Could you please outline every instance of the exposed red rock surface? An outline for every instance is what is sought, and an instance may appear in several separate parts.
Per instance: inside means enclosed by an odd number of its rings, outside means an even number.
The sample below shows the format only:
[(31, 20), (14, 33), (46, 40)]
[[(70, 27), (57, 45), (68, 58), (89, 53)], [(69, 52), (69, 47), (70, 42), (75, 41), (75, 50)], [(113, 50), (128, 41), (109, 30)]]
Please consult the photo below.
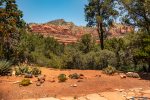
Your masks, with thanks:
[[(48, 36), (53, 37), (59, 41), (60, 42), (66, 44), (70, 43), (74, 43), (78, 41), (81, 37), (82, 35), (87, 34), (91, 34), (97, 41), (97, 42), (99, 41), (98, 36), (97, 29), (95, 28), (89, 27), (77, 26), (70, 22), (66, 22), (62, 19), (58, 20), (56, 20), (43, 24), (29, 24), (30, 29), (33, 33), (42, 34), (42, 35), (47, 37)], [(114, 23), (112, 27), (111, 26), (108, 32), (107, 32), (109, 36), (113, 37), (120, 36), (124, 35), (125, 33), (133, 31), (133, 28), (129, 26), (121, 25), (123, 24), (118, 24)]]

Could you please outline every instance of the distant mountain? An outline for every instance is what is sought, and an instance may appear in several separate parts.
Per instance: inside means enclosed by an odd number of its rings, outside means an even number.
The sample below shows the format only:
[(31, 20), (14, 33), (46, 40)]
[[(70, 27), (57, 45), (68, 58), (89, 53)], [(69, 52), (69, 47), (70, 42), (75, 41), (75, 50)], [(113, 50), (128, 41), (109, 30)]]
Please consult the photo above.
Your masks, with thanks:
[(67, 22), (63, 19), (58, 19), (56, 20), (51, 21), (49, 22), (45, 24), (47, 24), (60, 25), (74, 25), (74, 23), (72, 22)]
[[(30, 31), (34, 33), (41, 34), (46, 37), (51, 36), (49, 37), (54, 37), (56, 39), (60, 42), (66, 44), (70, 43), (74, 43), (78, 41), (81, 37), (82, 35), (87, 34), (91, 34), (97, 41), (98, 42), (99, 40), (97, 30), (96, 28), (90, 27), (77, 26), (73, 23), (71, 22), (67, 22), (63, 19), (57, 19), (59, 20), (55, 20), (42, 24), (30, 23), (29, 25)], [(133, 31), (133, 28), (130, 26), (128, 26), (120, 24), (114, 23), (112, 27), (109, 28), (109, 31), (107, 31), (109, 37), (119, 37), (124, 35), (125, 33)]]

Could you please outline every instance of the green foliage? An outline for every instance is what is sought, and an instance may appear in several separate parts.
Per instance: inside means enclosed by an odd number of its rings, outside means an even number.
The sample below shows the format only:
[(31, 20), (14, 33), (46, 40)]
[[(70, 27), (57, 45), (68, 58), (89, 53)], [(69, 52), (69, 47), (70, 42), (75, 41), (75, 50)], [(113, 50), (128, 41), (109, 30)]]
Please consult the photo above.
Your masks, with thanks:
[(16, 74), (16, 75), (20, 75), (31, 74), (36, 76), (41, 74), (41, 70), (39, 68), (26, 65), (27, 64), (23, 64), (21, 65), (20, 65), (15, 68)]
[(104, 73), (109, 75), (113, 75), (116, 71), (115, 67), (109, 66), (108, 67), (103, 69), (103, 71)]
[(54, 39), (55, 38), (48, 37), (46, 38), (40, 35), (32, 34), (34, 33), (31, 33), (27, 34), (23, 34), (22, 37), (20, 44), (20, 49), (19, 47), (20, 52), (19, 57), (21, 61), (22, 62), (26, 60), (27, 58), (28, 62), (28, 63), (32, 63), (36, 64), (40, 66), (43, 66), (52, 67), (52, 66), (56, 68), (60, 68), (61, 64), (60, 65), (61, 61), (62, 60), (57, 60), (63, 53), (64, 49), (64, 45), (57, 43), (59, 42)]
[(33, 67), (31, 72), (33, 76), (34, 74), (36, 76), (41, 74), (41, 70), (39, 68), (35, 67)]
[(80, 75), (76, 73), (72, 74), (71, 75), (70, 73), (69, 78), (74, 79), (79, 79), (80, 77)]
[(30, 74), (32, 70), (31, 69), (28, 65), (24, 64), (23, 64), (21, 65), (20, 65), (15, 68), (16, 74), (17, 75), (23, 75), (27, 73), (28, 74)]
[(113, 51), (115, 53), (116, 61), (116, 68), (118, 68), (122, 66), (122, 58), (124, 51), (125, 47), (124, 40), (121, 38), (110, 38), (112, 39), (107, 39), (105, 42), (106, 49)]
[(66, 75), (64, 74), (60, 74), (58, 77), (59, 82), (65, 82), (67, 79)]
[(25, 29), (23, 29), (25, 26), (25, 24), (22, 18), (22, 13), (19, 9), (18, 11), (18, 8), (15, 0), (1, 0), (0, 5), (0, 35), (1, 33), (0, 38), (1, 42), (0, 43), (0, 59), (15, 60), (17, 55), (18, 50), (17, 47), (19, 43), (21, 32)]
[(3, 75), (8, 75), (10, 73), (12, 69), (11, 68), (11, 63), (7, 61), (0, 61), (0, 75), (5, 76)]
[(28, 79), (23, 79), (20, 83), (21, 86), (27, 86), (31, 84), (30, 80)]
[[(121, 8), (123, 14), (124, 14), (123, 21), (127, 24), (131, 25), (136, 26), (141, 29), (142, 29), (143, 32), (148, 32), (149, 35), (150, 33), (150, 19), (149, 15), (150, 9), (149, 4), (150, 6), (150, 1), (148, 0), (143, 0), (145, 1), (141, 0), (120, 0), (122, 5)], [(126, 12), (128, 13), (124, 13), (125, 12)]]
[(116, 9), (115, 8), (115, 4), (116, 4), (114, 0), (88, 0), (88, 4), (86, 5), (85, 6), (85, 13), (86, 21), (88, 22), (88, 26), (97, 26), (99, 38), (100, 40), (101, 49), (103, 50), (104, 48), (103, 40), (104, 38), (105, 28), (109, 26), (109, 24), (110, 26), (112, 22), (114, 17), (117, 15), (118, 15), (118, 13)]
[(82, 36), (79, 42), (79, 51), (80, 49), (83, 53), (87, 53), (91, 51), (92, 50), (93, 50), (95, 43), (94, 39), (92, 38), (91, 34), (86, 34)]

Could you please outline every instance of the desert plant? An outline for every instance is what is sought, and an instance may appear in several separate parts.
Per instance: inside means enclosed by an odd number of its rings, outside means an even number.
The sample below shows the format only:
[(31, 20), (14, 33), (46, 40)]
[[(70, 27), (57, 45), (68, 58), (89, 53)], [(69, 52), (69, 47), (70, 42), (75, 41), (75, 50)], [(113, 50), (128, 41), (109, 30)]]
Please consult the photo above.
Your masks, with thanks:
[(109, 66), (103, 69), (103, 71), (104, 73), (109, 75), (113, 75), (116, 71), (115, 67)]
[(65, 82), (67, 79), (66, 75), (64, 74), (60, 74), (58, 77), (59, 82)]
[(11, 72), (11, 63), (7, 61), (0, 61), (0, 75), (4, 76), (5, 75), (9, 75), (7, 74)]
[(20, 83), (21, 86), (27, 86), (31, 84), (30, 80), (28, 79), (23, 79)]
[(35, 67), (33, 67), (31, 73), (33, 74), (31, 75), (37, 76), (41, 74), (41, 70), (39, 68)]
[(80, 75), (76, 73), (72, 74), (71, 75), (70, 73), (69, 78), (74, 79), (79, 79), (80, 77)]
[(15, 68), (16, 74), (17, 75), (32, 74), (32, 68), (25, 64), (21, 64), (23, 65), (20, 65)]

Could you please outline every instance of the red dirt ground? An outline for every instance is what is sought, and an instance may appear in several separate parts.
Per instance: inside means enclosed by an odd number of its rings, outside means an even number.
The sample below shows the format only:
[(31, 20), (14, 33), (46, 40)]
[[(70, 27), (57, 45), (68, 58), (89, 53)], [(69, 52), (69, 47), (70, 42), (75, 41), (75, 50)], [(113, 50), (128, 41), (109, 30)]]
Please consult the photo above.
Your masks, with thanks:
[[(58, 70), (45, 68), (41, 68), (42, 72), (42, 74), (45, 74), (46, 76), (46, 80), (40, 87), (36, 86), (36, 82), (37, 78), (32, 78), (33, 84), (30, 85), (25, 87), (20, 87), (19, 84), (14, 84), (12, 83), (16, 81), (20, 81), (24, 78), (22, 77), (11, 76), (7, 77), (0, 77), (0, 100), (3, 98), (3, 100), (20, 99), (45, 97), (56, 96), (80, 96), (85, 95), (91, 93), (97, 93), (107, 91), (114, 91), (114, 89), (124, 89), (137, 88), (150, 89), (150, 81), (148, 80), (137, 79), (133, 78), (129, 78), (121, 79), (119, 75), (109, 76), (101, 73), (103, 72), (96, 70)], [(57, 76), (62, 73), (68, 75), (72, 73), (75, 73), (82, 74), (86, 77), (83, 79), (79, 79), (83, 81), (81, 82), (76, 82), (79, 80), (73, 79), (69, 79), (65, 82), (63, 83), (59, 83), (57, 79)], [(51, 83), (50, 80), (52, 80), (54, 77), (55, 81), (56, 82)], [(72, 84), (77, 84), (77, 87), (71, 87)], [(101, 75), (101, 77), (94, 77), (97, 75)]]

